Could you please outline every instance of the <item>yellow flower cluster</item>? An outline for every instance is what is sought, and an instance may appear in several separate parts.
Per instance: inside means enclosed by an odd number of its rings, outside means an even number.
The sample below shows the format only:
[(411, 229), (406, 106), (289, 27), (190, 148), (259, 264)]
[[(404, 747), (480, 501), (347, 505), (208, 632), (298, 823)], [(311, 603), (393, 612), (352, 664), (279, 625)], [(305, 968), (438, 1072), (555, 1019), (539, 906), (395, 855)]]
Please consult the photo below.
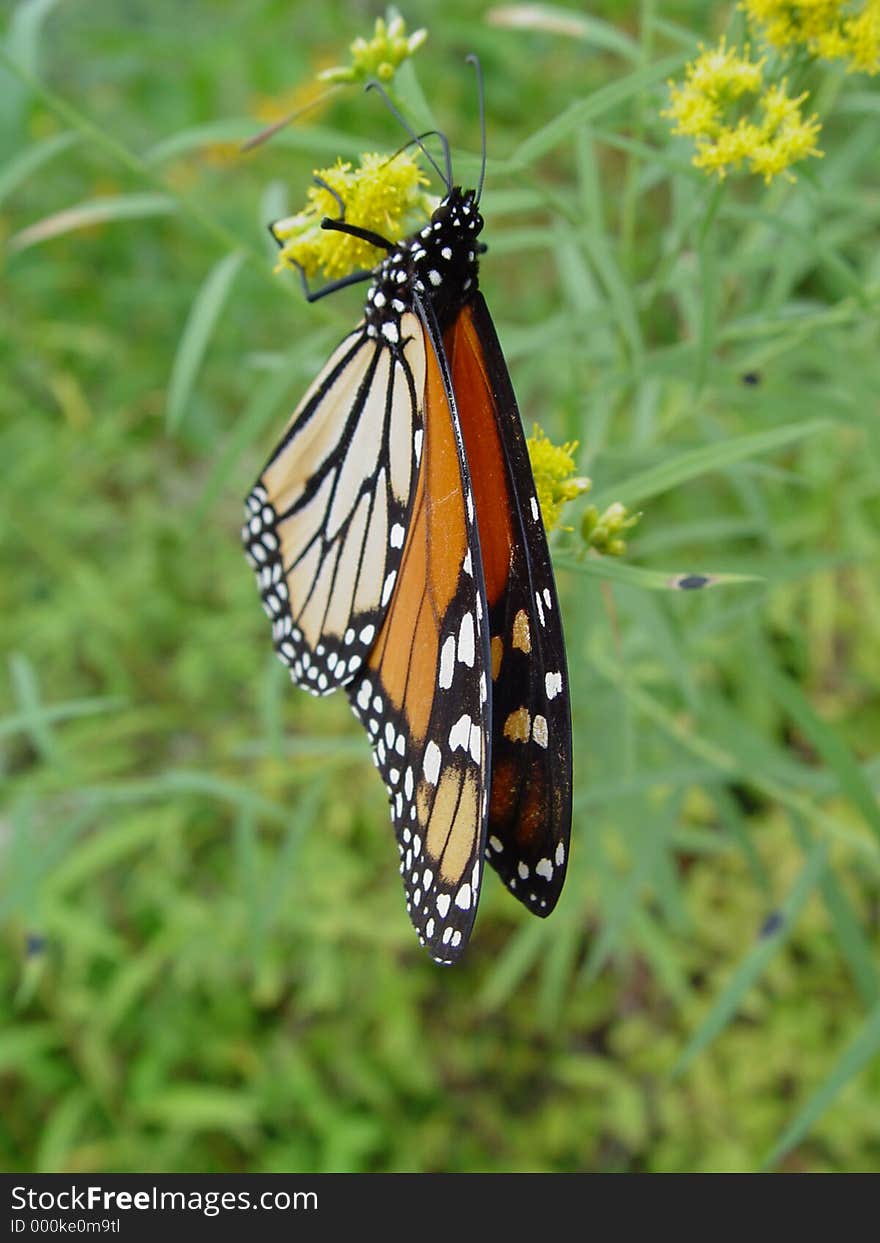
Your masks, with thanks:
[(400, 65), (414, 53), (427, 39), (427, 31), (421, 28), (407, 37), (405, 21), (398, 16), (387, 23), (381, 18), (376, 19), (373, 37), (368, 41), (358, 36), (350, 46), (352, 64), (345, 67), (334, 67), (323, 71), (318, 75), (320, 80), (336, 83), (351, 83), (364, 82), (372, 78), (385, 82), (391, 81)]
[(848, 72), (865, 72), (872, 75), (880, 72), (880, 0), (864, 0), (860, 5), (844, 0), (742, 0), (741, 7), (752, 21), (758, 25), (768, 43), (779, 48), (801, 46), (814, 56), (848, 61)]
[(590, 489), (591, 480), (574, 475), (575, 463), (573, 455), (577, 448), (577, 442), (570, 442), (563, 445), (554, 445), (536, 424), (532, 436), (528, 438), (527, 444), (539, 503), (546, 531), (550, 532), (558, 526), (563, 505)]
[(329, 280), (343, 277), (360, 268), (372, 268), (377, 262), (377, 249), (364, 241), (341, 232), (321, 229), (323, 217), (338, 218), (340, 213), (333, 191), (345, 204), (347, 222), (377, 233), (390, 241), (397, 241), (415, 228), (432, 210), (432, 200), (422, 188), (429, 183), (423, 171), (408, 153), (402, 152), (392, 158), (378, 154), (361, 155), (358, 168), (340, 160), (331, 168), (316, 170), (315, 176), (325, 184), (309, 188), (307, 206), (300, 212), (273, 225), (274, 236), (284, 242), (279, 259), (279, 267), (290, 265), (301, 267), (308, 278), (322, 272)]
[(747, 163), (750, 172), (763, 176), (767, 183), (780, 172), (791, 178), (789, 167), (807, 157), (822, 155), (815, 143), (821, 129), (817, 117), (804, 118), (800, 107), (808, 95), (788, 96), (785, 82), (764, 86), (764, 61), (751, 61), (748, 47), (741, 53), (735, 48), (728, 48), (723, 39), (718, 47), (705, 51), (686, 68), (684, 84), (670, 83), (671, 96), (670, 107), (663, 113), (675, 121), (674, 132), (694, 137), (696, 143), (695, 166), (724, 178), (729, 171)]

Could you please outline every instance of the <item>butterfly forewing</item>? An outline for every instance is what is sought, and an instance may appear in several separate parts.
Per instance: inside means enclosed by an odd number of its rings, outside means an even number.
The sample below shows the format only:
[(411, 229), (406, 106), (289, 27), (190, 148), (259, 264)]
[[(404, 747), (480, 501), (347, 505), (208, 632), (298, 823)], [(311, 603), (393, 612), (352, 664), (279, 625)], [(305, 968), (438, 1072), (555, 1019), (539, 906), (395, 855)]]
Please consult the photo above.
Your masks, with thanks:
[(424, 447), (406, 543), (388, 613), (364, 670), (347, 689), (354, 709), (370, 735), (378, 768), (388, 788), (408, 911), (420, 939), (439, 962), (454, 962), (465, 948), (474, 919), (480, 889), (488, 798), (489, 747), (488, 646), (485, 597), (473, 498), (454, 405), (443, 367), (428, 329), (424, 328)]
[(368, 335), (363, 325), (340, 344), (292, 417), (284, 435), (246, 501), (246, 521), (242, 531), (247, 553), (256, 571), (264, 607), (271, 620), (276, 652), (289, 669), (293, 680), (318, 693), (326, 693), (349, 681), (363, 664), (382, 623), (401, 558), (415, 483), (422, 426), (420, 403), (424, 385), (424, 351), (418, 345), (422, 327), (411, 312), (400, 321), (405, 333), (398, 349)]
[(446, 333), (445, 343), (474, 489), (488, 607), (492, 712), (492, 772), (486, 855), (509, 889), (534, 913), (545, 917), (553, 909), (563, 884), (567, 862), (571, 815), (571, 724), (564, 640), (552, 568), (520, 418), (501, 349), (483, 298), (478, 292), (461, 310)]

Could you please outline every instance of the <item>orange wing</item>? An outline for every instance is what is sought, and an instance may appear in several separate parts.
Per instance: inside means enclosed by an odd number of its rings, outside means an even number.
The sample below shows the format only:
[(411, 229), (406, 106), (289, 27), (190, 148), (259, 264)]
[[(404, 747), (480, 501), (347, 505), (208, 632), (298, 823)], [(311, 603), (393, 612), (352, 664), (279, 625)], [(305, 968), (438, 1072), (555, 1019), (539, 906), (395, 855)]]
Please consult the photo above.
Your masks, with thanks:
[(519, 414), (503, 355), (484, 300), (478, 292), (460, 311), (445, 335), (445, 346), (473, 484), (487, 598), (491, 654), (492, 764), (487, 857), (510, 890), (536, 915), (547, 916), (555, 905), (565, 878), (571, 822), (572, 744), (567, 669), (561, 619), (550, 558)]
[(449, 381), (425, 324), (424, 443), (413, 508), (389, 610), (362, 673), (347, 688), (355, 712), (370, 734), (376, 763), (388, 788), (409, 913), (421, 942), (439, 962), (454, 963), (466, 945), (475, 916), (480, 889), (488, 799), (489, 736), (488, 649), (485, 593), (471, 484)]

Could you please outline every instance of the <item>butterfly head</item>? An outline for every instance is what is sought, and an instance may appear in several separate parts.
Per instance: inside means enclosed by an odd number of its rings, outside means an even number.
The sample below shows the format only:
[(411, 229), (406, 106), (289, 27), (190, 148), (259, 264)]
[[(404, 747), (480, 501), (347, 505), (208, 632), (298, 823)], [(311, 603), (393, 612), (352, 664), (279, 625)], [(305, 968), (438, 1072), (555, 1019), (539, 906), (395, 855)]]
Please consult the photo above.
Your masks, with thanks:
[(474, 189), (465, 191), (456, 185), (442, 200), (434, 212), (429, 223), (411, 240), (410, 251), (413, 262), (414, 287), (416, 292), (430, 303), (441, 327), (477, 289), (479, 246), (477, 239), (485, 223), (479, 211)]
[(481, 248), (477, 240), (484, 223), (477, 204), (475, 191), (453, 187), (436, 208), (429, 222), (418, 232), (396, 246), (377, 268), (367, 296), (366, 319), (368, 335), (385, 338), (393, 346), (399, 339), (399, 318), (405, 309), (410, 309), (414, 296), (430, 306), (442, 330), (460, 308), (476, 291), (478, 283), (478, 258)]

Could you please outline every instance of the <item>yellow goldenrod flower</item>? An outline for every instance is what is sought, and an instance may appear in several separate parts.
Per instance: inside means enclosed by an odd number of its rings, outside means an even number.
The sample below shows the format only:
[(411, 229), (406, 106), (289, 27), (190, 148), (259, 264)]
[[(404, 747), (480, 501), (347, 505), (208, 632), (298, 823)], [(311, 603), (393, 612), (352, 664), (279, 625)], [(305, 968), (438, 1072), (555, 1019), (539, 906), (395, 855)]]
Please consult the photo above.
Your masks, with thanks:
[(413, 54), (427, 39), (427, 31), (421, 28), (407, 37), (405, 21), (398, 16), (387, 23), (381, 18), (376, 19), (373, 37), (368, 41), (358, 37), (350, 46), (352, 61), (351, 66), (330, 68), (319, 73), (320, 80), (336, 83), (350, 83), (363, 82), (373, 77), (383, 82), (390, 82), (400, 65)]
[(563, 505), (585, 492), (592, 486), (590, 479), (574, 476), (575, 462), (573, 455), (578, 446), (578, 442), (569, 442), (563, 445), (554, 445), (536, 424), (532, 436), (528, 438), (527, 444), (539, 503), (546, 531), (550, 532), (558, 526)]
[(880, 73), (880, 0), (865, 0), (859, 5), (846, 0), (742, 0), (741, 7), (752, 21), (758, 25), (766, 42), (778, 48), (801, 46), (814, 56), (848, 61), (848, 72)]
[(433, 200), (422, 189), (429, 181), (410, 154), (403, 152), (392, 158), (378, 154), (361, 155), (358, 169), (340, 160), (331, 168), (316, 170), (315, 175), (331, 189), (316, 184), (309, 189), (307, 205), (302, 211), (275, 224), (272, 231), (283, 243), (278, 266), (296, 265), (310, 278), (321, 272), (329, 279), (344, 277), (355, 270), (374, 266), (378, 259), (376, 248), (347, 234), (320, 228), (324, 216), (339, 217), (339, 204), (330, 190), (334, 191), (346, 206), (346, 221), (379, 234), (390, 241), (398, 241), (431, 214)]
[(634, 527), (642, 517), (641, 513), (631, 514), (621, 502), (614, 502), (600, 515), (597, 508), (591, 504), (584, 513), (581, 529), (584, 540), (587, 546), (604, 555), (621, 556), (626, 553), (626, 542), (622, 536), (623, 532)]
[(707, 50), (703, 49), (697, 60), (686, 65), (684, 85), (670, 82), (671, 97), (670, 106), (664, 113), (676, 122), (674, 132), (701, 138), (716, 138), (725, 127), (725, 117), (731, 107), (745, 95), (754, 95), (760, 92), (763, 81), (763, 61), (753, 63), (749, 58), (749, 48), (741, 55), (736, 48), (728, 48), (723, 37), (719, 47)]
[(807, 93), (795, 98), (788, 96), (785, 83), (764, 86), (764, 61), (751, 61), (748, 46), (742, 54), (735, 48), (728, 48), (723, 39), (717, 49), (703, 50), (697, 60), (686, 67), (684, 84), (670, 83), (670, 107), (663, 113), (675, 121), (673, 132), (694, 137), (697, 149), (692, 161), (696, 167), (722, 178), (745, 163), (751, 172), (763, 176), (767, 182), (782, 172), (790, 178), (789, 167), (806, 157), (822, 155), (815, 143), (821, 128), (815, 116), (805, 120), (800, 110)]

